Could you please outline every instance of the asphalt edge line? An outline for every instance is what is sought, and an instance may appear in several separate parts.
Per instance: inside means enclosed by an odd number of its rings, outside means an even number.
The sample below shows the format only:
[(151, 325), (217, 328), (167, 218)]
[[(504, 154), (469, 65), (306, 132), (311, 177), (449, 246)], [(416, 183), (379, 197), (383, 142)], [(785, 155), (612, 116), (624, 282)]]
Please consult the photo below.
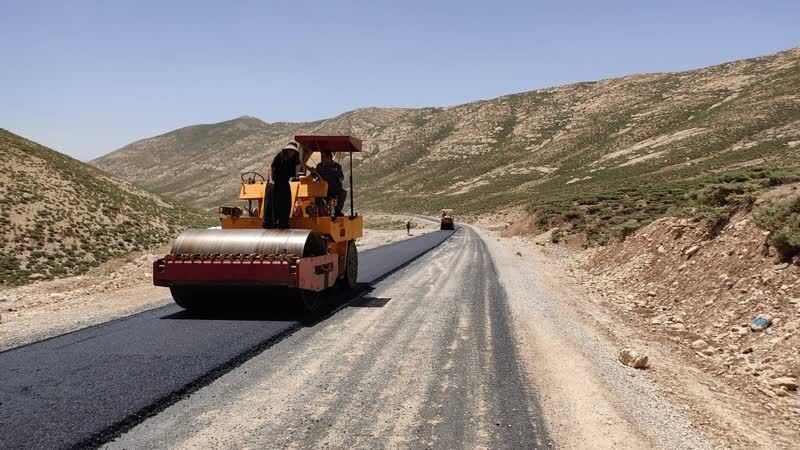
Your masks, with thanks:
[(438, 247), (448, 240), (459, 231), (461, 227), (459, 225), (455, 230), (446, 237), (436, 244), (420, 253), (402, 264), (387, 272), (368, 283), (364, 283), (370, 286), (384, 280), (385, 279), (390, 276), (414, 262), (421, 257), (425, 255), (432, 250)]
[(340, 311), (352, 305), (352, 303), (362, 298), (372, 291), (372, 286), (383, 280), (407, 266), (450, 239), (460, 228), (460, 225), (457, 229), (435, 245), (421, 252), (402, 264), (368, 283), (361, 283), (354, 296), (335, 308), (328, 314), (306, 327), (312, 327), (325, 320), (331, 317)]

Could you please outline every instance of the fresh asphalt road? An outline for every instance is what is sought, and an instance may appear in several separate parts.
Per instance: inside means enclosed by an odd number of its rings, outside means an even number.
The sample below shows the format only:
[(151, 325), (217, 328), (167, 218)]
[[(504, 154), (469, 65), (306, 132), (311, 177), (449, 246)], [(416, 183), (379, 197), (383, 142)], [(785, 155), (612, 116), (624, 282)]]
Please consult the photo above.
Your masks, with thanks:
[[(255, 317), (241, 313), (218, 317), (198, 317), (170, 305), (0, 353), (0, 448), (53, 448), (98, 445), (220, 376), (301, 327), (290, 317)], [(440, 231), (363, 252), (360, 256), (359, 283), (371, 284), (446, 240), (453, 232)]]
[(469, 227), (463, 227), (445, 242), (412, 263), (375, 283), (367, 294), (313, 327), (302, 328), (189, 396), (167, 408), (106, 445), (111, 449), (156, 448), (543, 448), (551, 444), (544, 429), (536, 397), (519, 366), (507, 298), (486, 245)]

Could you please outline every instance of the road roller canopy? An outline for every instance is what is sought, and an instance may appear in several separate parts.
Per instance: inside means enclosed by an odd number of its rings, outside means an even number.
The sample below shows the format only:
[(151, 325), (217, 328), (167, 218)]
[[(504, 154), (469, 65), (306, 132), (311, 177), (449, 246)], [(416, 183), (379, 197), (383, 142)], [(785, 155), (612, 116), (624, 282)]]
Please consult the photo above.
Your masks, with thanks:
[(355, 137), (343, 135), (333, 136), (311, 135), (296, 135), (295, 140), (311, 152), (320, 152), (327, 151), (335, 153), (344, 153), (361, 152), (362, 146), (362, 141)]

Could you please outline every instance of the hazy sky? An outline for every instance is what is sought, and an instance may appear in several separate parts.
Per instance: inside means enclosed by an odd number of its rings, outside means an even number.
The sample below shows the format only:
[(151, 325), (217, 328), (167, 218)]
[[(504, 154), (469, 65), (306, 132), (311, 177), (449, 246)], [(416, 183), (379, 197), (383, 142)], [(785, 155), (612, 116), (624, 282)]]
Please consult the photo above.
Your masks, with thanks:
[(216, 122), (248, 114), (269, 121), (301, 121), (327, 118), (358, 107), (375, 106), (410, 107), (451, 105), (576, 81), (601, 79), (638, 72), (677, 71), (771, 53), (800, 45), (800, 1), (593, 1), (513, 2), (491, 1), (322, 1), (318, 2), (218, 1), (0, 1), (0, 126), (85, 161), (133, 141), (191, 124)]

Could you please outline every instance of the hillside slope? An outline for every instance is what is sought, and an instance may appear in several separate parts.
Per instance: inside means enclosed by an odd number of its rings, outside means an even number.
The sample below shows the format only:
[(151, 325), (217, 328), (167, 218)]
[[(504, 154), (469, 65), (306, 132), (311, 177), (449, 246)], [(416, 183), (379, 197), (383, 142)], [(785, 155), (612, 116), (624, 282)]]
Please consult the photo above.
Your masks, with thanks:
[(511, 205), (527, 205), (533, 208), (562, 208), (591, 192), (602, 197), (604, 193), (633, 187), (654, 186), (682, 191), (687, 180), (744, 167), (774, 167), (797, 164), (800, 159), (800, 48), (769, 56), (734, 62), (688, 72), (646, 74), (544, 89), (446, 108), (400, 109), (371, 108), (355, 110), (327, 120), (308, 123), (264, 123), (249, 116), (213, 125), (193, 126), (133, 143), (92, 162), (142, 186), (208, 208), (229, 200), (235, 192), (239, 171), (263, 170), (272, 155), (293, 133), (348, 133), (364, 138), (365, 152), (356, 159), (357, 200), (361, 207), (399, 211), (432, 212), (441, 207), (454, 207), (457, 211), (480, 213)]
[(16, 285), (32, 281), (82, 273), (114, 256), (163, 244), (189, 225), (205, 223), (208, 219), (197, 212), (176, 206), (125, 181), (116, 179), (94, 167), (71, 158), (4, 130), (0, 129), (0, 271), (0, 284)]

